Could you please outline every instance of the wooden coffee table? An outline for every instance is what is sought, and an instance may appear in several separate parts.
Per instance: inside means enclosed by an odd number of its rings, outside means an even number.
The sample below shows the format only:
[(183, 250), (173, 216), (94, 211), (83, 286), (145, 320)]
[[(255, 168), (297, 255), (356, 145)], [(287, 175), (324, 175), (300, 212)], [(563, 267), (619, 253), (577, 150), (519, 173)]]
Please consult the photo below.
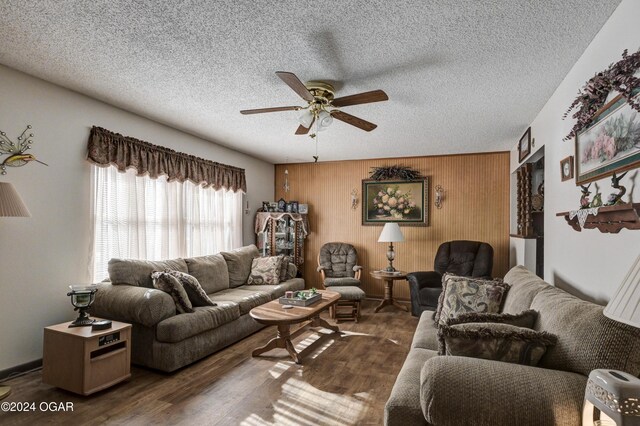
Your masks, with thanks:
[(373, 271), (369, 273), (373, 278), (385, 281), (385, 293), (384, 298), (380, 304), (375, 308), (375, 313), (379, 312), (382, 308), (388, 305), (392, 305), (408, 313), (408, 308), (404, 305), (399, 303), (393, 299), (393, 280), (406, 280), (406, 272), (402, 271), (396, 271), (399, 273), (393, 274), (387, 273), (379, 271)]
[[(265, 345), (254, 350), (252, 356), (256, 356), (276, 348), (284, 348), (298, 365), (300, 364), (304, 356), (316, 346), (312, 344), (300, 352), (296, 351), (291, 340), (309, 328), (314, 327), (322, 327), (331, 330), (335, 333), (339, 333), (338, 327), (331, 325), (320, 317), (320, 313), (336, 303), (341, 298), (338, 293), (327, 291), (317, 291), (323, 295), (321, 300), (307, 307), (300, 307), (296, 306), (290, 309), (284, 309), (277, 299), (252, 309), (249, 315), (261, 324), (277, 326), (277, 336), (271, 340)], [(293, 331), (290, 330), (293, 324), (303, 324)]]

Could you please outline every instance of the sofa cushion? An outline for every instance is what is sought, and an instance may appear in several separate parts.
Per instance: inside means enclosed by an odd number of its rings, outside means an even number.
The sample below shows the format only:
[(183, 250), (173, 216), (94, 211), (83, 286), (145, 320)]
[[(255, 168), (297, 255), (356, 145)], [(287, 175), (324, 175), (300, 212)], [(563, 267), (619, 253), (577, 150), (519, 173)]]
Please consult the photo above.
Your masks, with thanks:
[(241, 315), (248, 313), (253, 308), (262, 304), (269, 302), (271, 299), (270, 293), (262, 291), (252, 291), (235, 288), (224, 290), (209, 295), (211, 300), (219, 304), (223, 302), (233, 302), (239, 305)]
[(245, 290), (253, 292), (264, 292), (269, 293), (272, 300), (276, 299), (280, 297), (284, 296), (286, 291), (298, 291), (304, 289), (304, 280), (300, 278), (295, 278), (284, 282), (282, 282), (277, 285), (244, 285), (237, 288), (240, 290)]
[(580, 299), (557, 288), (550, 286), (535, 296), (531, 307), (539, 312), (534, 329), (547, 331), (558, 336), (558, 343), (541, 358), (540, 367), (576, 372), (588, 376), (593, 369), (608, 369), (621, 370), (636, 376), (640, 376), (640, 329), (609, 319), (602, 314), (603, 307)]
[(269, 256), (267, 257), (257, 257), (252, 260), (251, 270), (246, 283), (250, 285), (262, 285), (260, 284), (275, 285), (280, 283), (280, 275), (281, 265), (283, 261), (283, 256)]
[(503, 305), (502, 312), (515, 314), (531, 308), (531, 304), (538, 292), (551, 286), (524, 267), (519, 265), (511, 269), (504, 278), (504, 282), (511, 286), (507, 294)]
[(421, 316), (412, 341), (411, 348), (422, 348), (437, 351), (438, 349), (438, 345), (437, 326), (431, 318), (433, 312), (427, 310), (422, 312)]
[(287, 267), (287, 271), (286, 273), (285, 280), (290, 280), (296, 278), (298, 269), (296, 265), (291, 261), (290, 261)]
[(500, 280), (486, 280), (445, 274), (443, 277), (443, 290), (440, 296), (435, 318), (436, 322), (443, 325), (447, 319), (455, 317), (460, 314), (467, 312), (477, 312), (496, 313), (500, 311), (503, 299), (509, 287)]
[(109, 260), (108, 265), (108, 269), (110, 281), (115, 285), (123, 284), (143, 287), (148, 288), (154, 288), (151, 276), (153, 272), (169, 269), (188, 273), (187, 265), (184, 260), (180, 258), (171, 260), (159, 261), (153, 261), (129, 259), (120, 259), (114, 258)]
[(240, 311), (238, 303), (226, 302), (219, 302), (217, 306), (201, 307), (194, 308), (194, 312), (182, 315), (177, 315), (164, 320), (157, 325), (156, 332), (157, 341), (169, 343), (175, 343), (230, 322), (240, 317)]
[(464, 323), (451, 326), (443, 325), (439, 327), (438, 334), (443, 344), (439, 351), (440, 355), (464, 356), (533, 366), (537, 365), (540, 359), (548, 348), (557, 342), (557, 338), (549, 333), (536, 331), (529, 329), (501, 323)]
[(178, 313), (188, 313), (193, 312), (193, 307), (184, 288), (179, 279), (167, 272), (162, 271), (158, 271), (151, 274), (151, 277), (153, 281), (153, 286), (158, 289), (165, 292), (171, 296), (175, 303)]
[(218, 254), (203, 256), (188, 258), (184, 259), (187, 265), (189, 274), (193, 276), (197, 279), (204, 290), (207, 294), (212, 293), (229, 288), (229, 274), (226, 261), (222, 254)]
[(347, 286), (360, 286), (361, 282), (357, 279), (349, 277), (341, 277), (335, 278), (327, 277), (324, 281), (325, 287), (340, 286), (342, 287)]
[(259, 251), (255, 245), (251, 245), (228, 252), (220, 252), (226, 262), (229, 275), (229, 287), (232, 288), (245, 285), (251, 271), (252, 262), (254, 258), (259, 257)]
[(193, 307), (208, 306), (215, 306), (215, 303), (211, 301), (196, 278), (189, 274), (178, 271), (166, 270), (164, 272), (176, 278), (180, 283), (184, 289)]

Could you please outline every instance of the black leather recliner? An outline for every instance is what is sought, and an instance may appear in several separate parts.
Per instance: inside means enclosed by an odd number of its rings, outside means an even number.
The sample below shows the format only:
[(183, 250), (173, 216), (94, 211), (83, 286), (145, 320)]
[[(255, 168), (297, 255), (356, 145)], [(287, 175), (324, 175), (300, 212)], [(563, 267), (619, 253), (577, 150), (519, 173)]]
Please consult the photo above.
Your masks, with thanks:
[(442, 276), (446, 272), (461, 276), (481, 278), (491, 278), (493, 262), (493, 249), (491, 245), (481, 242), (461, 240), (446, 242), (439, 246), (434, 262), (434, 271), (427, 271), (413, 272), (406, 275), (410, 288), (412, 315), (419, 317), (424, 310), (436, 310), (439, 296), (442, 291)]

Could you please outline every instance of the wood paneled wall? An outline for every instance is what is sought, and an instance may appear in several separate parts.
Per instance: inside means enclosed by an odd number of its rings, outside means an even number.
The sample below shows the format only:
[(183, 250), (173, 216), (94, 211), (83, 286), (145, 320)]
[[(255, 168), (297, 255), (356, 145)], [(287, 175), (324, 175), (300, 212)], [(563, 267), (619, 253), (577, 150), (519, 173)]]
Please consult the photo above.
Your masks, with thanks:
[[(371, 167), (399, 164), (414, 168), (429, 178), (429, 227), (402, 227), (406, 242), (394, 244), (396, 255), (394, 265), (398, 269), (409, 271), (432, 270), (436, 251), (441, 242), (464, 239), (488, 242), (494, 249), (494, 276), (502, 277), (507, 272), (509, 255), (509, 152), (404, 158), (275, 165), (275, 200), (282, 198), (309, 204), (309, 219), (311, 231), (305, 242), (305, 263), (304, 276), (307, 288), (319, 286), (319, 275), (316, 271), (318, 250), (326, 242), (338, 241), (353, 244), (358, 252), (359, 264), (364, 267), (363, 288), (369, 297), (382, 297), (384, 293), (383, 282), (370, 278), (369, 271), (383, 268), (387, 266), (386, 254), (387, 244), (376, 242), (383, 226), (361, 226), (362, 179), (368, 179)], [(434, 187), (439, 184), (446, 190), (442, 208), (437, 210), (433, 204)], [(396, 281), (393, 295), (400, 299), (410, 299), (406, 281)], [(286, 195), (282, 189), (285, 169), (289, 171), (290, 192)], [(359, 202), (356, 209), (351, 209), (351, 192), (357, 189)]]

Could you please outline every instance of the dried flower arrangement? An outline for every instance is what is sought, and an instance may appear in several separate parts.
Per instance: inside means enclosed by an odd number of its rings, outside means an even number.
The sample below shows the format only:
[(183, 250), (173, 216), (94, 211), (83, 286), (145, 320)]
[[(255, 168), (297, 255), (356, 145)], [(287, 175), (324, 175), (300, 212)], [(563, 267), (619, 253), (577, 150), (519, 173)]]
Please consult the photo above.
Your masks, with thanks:
[(604, 71), (598, 73), (586, 83), (584, 87), (578, 91), (578, 96), (561, 118), (565, 119), (577, 106), (581, 107), (571, 116), (577, 120), (571, 131), (563, 140), (568, 140), (576, 136), (576, 134), (590, 124), (596, 112), (603, 106), (610, 91), (615, 90), (621, 94), (634, 109), (640, 112), (640, 102), (631, 98), (634, 89), (640, 87), (640, 78), (635, 77), (634, 73), (640, 68), (640, 50), (630, 55), (625, 48), (622, 55), (623, 59), (614, 64)]
[(406, 181), (421, 179), (422, 177), (421, 173), (409, 167), (402, 166), (396, 165), (386, 167), (372, 167), (372, 171), (370, 172), (371, 178), (377, 181), (384, 180), (395, 179), (408, 180)]

